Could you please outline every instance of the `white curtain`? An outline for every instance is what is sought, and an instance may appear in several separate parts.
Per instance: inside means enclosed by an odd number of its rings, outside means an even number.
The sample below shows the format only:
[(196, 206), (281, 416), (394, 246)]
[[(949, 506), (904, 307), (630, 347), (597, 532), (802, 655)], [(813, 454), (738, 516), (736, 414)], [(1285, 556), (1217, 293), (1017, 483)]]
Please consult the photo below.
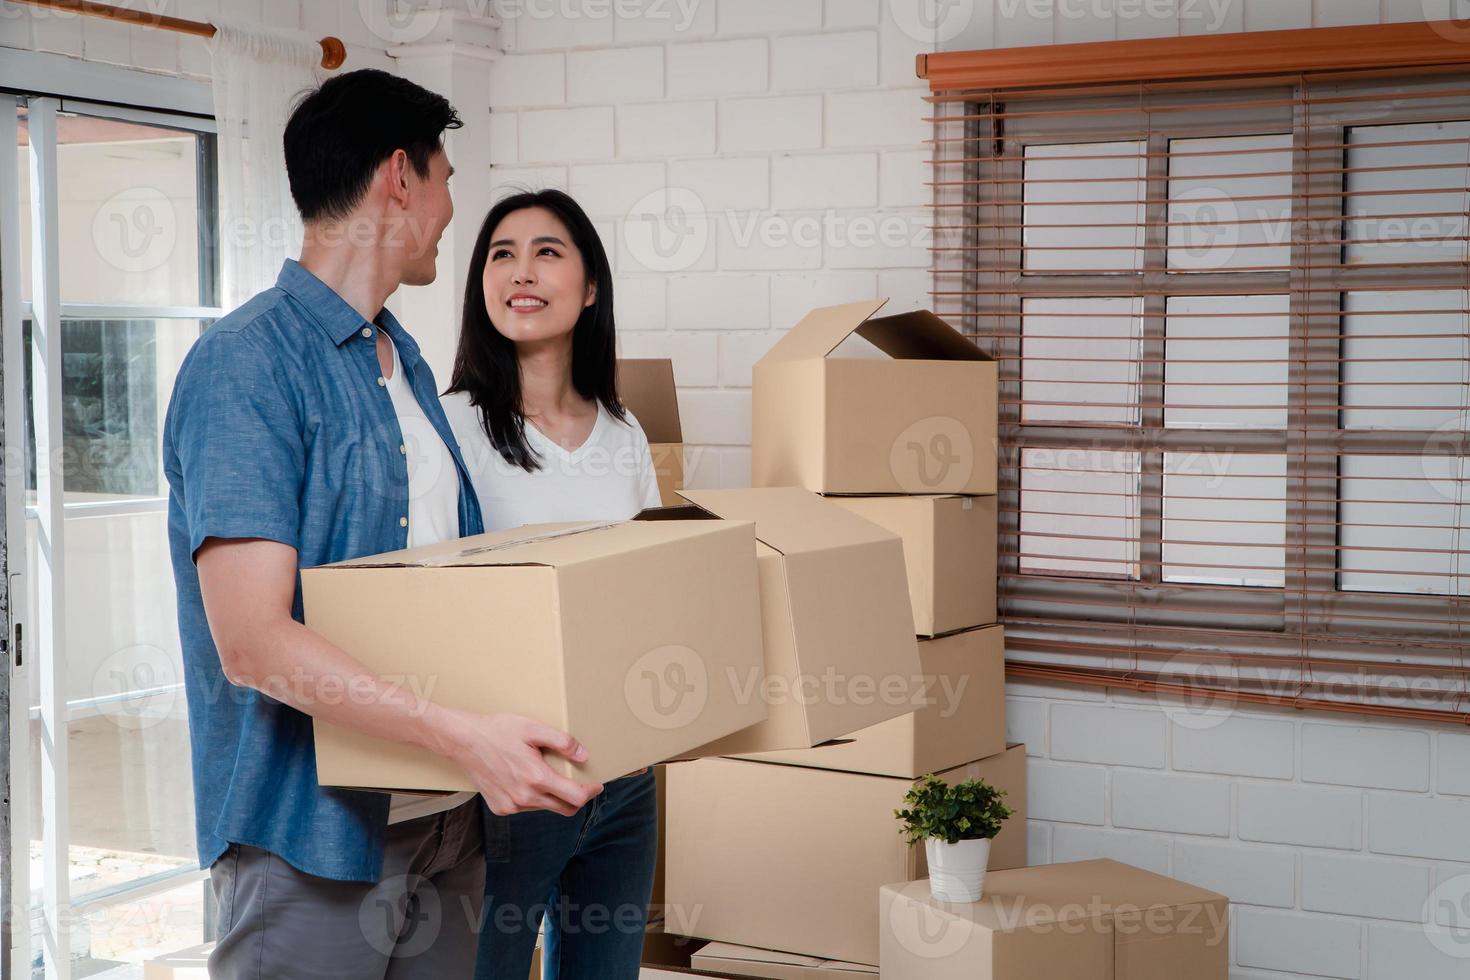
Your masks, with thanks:
[(317, 84), (321, 52), (319, 43), (307, 37), (283, 35), (215, 19), (217, 31), (212, 41), (213, 100), (218, 131), (220, 226), (221, 306), (230, 310), (274, 283), (283, 259), (300, 255), (301, 223), (289, 190), (282, 143), (285, 122), (297, 97)]

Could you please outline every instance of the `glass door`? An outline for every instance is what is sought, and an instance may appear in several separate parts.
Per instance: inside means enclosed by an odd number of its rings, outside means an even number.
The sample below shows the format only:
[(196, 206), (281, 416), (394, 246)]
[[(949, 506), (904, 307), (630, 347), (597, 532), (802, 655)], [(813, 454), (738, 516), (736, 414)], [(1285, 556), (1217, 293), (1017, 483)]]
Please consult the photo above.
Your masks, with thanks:
[[(204, 941), (206, 884), (195, 849), (188, 726), (168, 548), (161, 434), (176, 372), (193, 341), (217, 315), (215, 148), (212, 122), (45, 98), (21, 98), (14, 107), (15, 163), (5, 189), (18, 202), (19, 234), (5, 243), (4, 266), (19, 295), (5, 307), (5, 351), (18, 353), (18, 371), (6, 357), (7, 484), (23, 489), (25, 524), (11, 540), (12, 571), (21, 571), (25, 602), (15, 605), (25, 638), (23, 667), (12, 673), (16, 904), (30, 903), (30, 927), (14, 929), (18, 976), (140, 978), (144, 961)], [(21, 386), (20, 398), (11, 399), (11, 379)]]

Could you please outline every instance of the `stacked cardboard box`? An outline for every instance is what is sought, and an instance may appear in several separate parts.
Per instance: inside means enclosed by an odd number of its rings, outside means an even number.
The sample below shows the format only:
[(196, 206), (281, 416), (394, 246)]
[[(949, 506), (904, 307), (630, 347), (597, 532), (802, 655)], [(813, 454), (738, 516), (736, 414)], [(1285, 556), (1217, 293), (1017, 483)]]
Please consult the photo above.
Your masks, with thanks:
[[(915, 779), (740, 759), (713, 758), (669, 765), (665, 915), (670, 931), (728, 943), (868, 965), (878, 963), (878, 887), (889, 881), (917, 879), (928, 874), (924, 848), (905, 843), (893, 814)], [(1014, 745), (1005, 752), (939, 773), (951, 782), (976, 777), (1006, 789), (1018, 812), (993, 842), (991, 868), (1022, 867), (1026, 859), (1024, 746)]]
[[(878, 959), (877, 891), (884, 873), (910, 880), (926, 874), (923, 849), (903, 842), (893, 813), (910, 787), (929, 772), (956, 781), (977, 776), (1005, 790), (1016, 814), (993, 844), (991, 868), (1021, 868), (1026, 858), (1024, 747), (1005, 743), (1003, 634), (995, 619), (996, 508), (995, 503), (996, 364), (961, 335), (927, 311), (875, 318), (882, 300), (814, 310), (755, 365), (752, 473), (757, 487), (799, 486), (822, 496), (829, 507), (858, 516), (902, 540), (908, 608), (918, 642), (919, 673), (910, 712), (845, 734), (828, 744), (724, 753), (732, 757), (672, 765), (668, 771), (667, 913), (686, 917), (673, 927), (727, 944), (703, 955), (749, 965), (762, 976), (837, 976), (875, 970)], [(842, 356), (855, 336), (869, 343), (867, 356)], [(739, 744), (743, 732), (719, 744)]]
[(639, 422), (649, 443), (662, 503), (666, 505), (681, 503), (677, 491), (683, 489), (683, 456), (682, 434), (672, 362), (668, 359), (618, 359), (617, 364), (617, 384), (619, 396), (625, 406)]
[(881, 888), (881, 975), (892, 980), (1003, 980), (1014, 977), (1065, 977), (1071, 980), (1224, 980), (1228, 973), (1228, 901), (1225, 896), (1110, 860), (1095, 860), (992, 873), (986, 877), (985, 894), (978, 903), (943, 903), (931, 897), (927, 880), (886, 885)]

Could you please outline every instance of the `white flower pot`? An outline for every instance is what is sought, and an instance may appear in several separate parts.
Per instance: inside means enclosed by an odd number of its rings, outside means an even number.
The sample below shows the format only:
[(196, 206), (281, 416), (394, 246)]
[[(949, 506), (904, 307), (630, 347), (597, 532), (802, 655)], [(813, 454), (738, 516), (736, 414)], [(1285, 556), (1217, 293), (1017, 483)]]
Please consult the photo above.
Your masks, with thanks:
[(990, 839), (962, 840), (952, 845), (941, 840), (930, 838), (925, 841), (930, 879), (931, 893), (936, 900), (956, 902), (976, 902), (982, 896), (991, 843)]

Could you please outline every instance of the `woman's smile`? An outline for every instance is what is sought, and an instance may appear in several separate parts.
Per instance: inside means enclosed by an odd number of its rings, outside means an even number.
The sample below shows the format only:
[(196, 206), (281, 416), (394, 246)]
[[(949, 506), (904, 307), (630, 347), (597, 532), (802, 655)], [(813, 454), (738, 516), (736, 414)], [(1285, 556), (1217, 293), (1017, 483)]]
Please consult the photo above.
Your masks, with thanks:
[(532, 314), (544, 309), (548, 306), (547, 301), (530, 293), (519, 292), (514, 294), (508, 299), (506, 304), (513, 312), (525, 314)]

